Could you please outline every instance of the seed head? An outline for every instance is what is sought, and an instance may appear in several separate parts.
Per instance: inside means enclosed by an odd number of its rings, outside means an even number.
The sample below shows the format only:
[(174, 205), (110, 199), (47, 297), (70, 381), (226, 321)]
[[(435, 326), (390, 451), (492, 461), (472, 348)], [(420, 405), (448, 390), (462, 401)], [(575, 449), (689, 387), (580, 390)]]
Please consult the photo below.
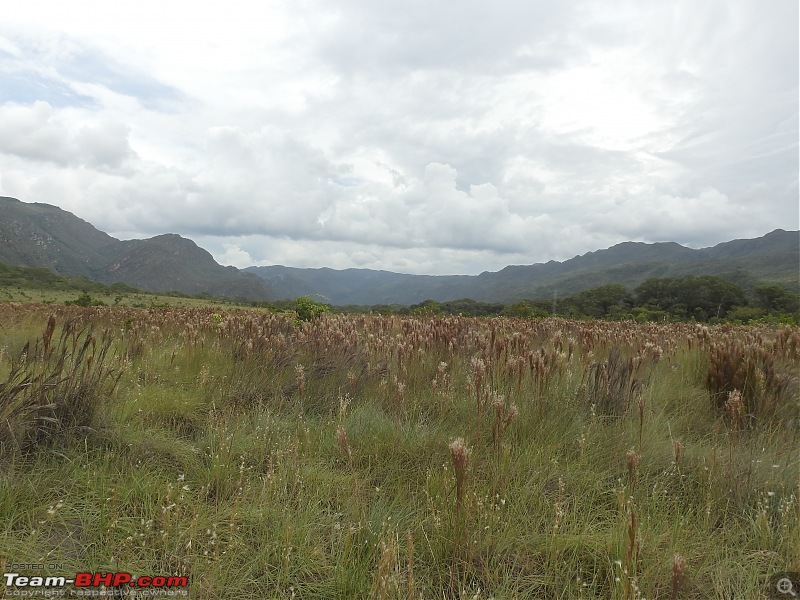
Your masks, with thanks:
[(686, 560), (680, 554), (675, 554), (673, 559), (671, 583), (671, 600), (677, 600), (680, 594), (682, 588), (685, 581), (686, 575), (688, 569)]
[(483, 359), (474, 356), (471, 360), (471, 366), (473, 374), (476, 379), (482, 379), (485, 374), (486, 370), (486, 365)]
[(743, 425), (745, 413), (745, 406), (742, 394), (738, 389), (728, 392), (728, 396), (724, 406), (729, 425), (733, 428), (739, 428)]
[(507, 413), (507, 419), (509, 422), (518, 416), (519, 412), (519, 410), (516, 404), (513, 403), (508, 406)]
[(628, 472), (629, 482), (632, 492), (635, 485), (636, 475), (641, 456), (635, 452), (635, 451), (632, 447), (626, 454), (626, 464)]
[(353, 461), (351, 448), (350, 448), (346, 432), (340, 424), (337, 429), (337, 436), (340, 447), (347, 458), (348, 464), (352, 466), (352, 461)]
[(492, 393), (492, 406), (496, 411), (501, 412), (505, 405), (505, 396), (502, 394)]
[(471, 451), (466, 445), (463, 438), (458, 438), (453, 441), (449, 445), (452, 461), (458, 477), (465, 476), (469, 463), (469, 458)]
[(466, 445), (463, 438), (458, 438), (451, 442), (449, 446), (451, 455), (451, 459), (455, 470), (456, 480), (456, 487), (457, 505), (459, 510), (463, 503), (464, 494), (469, 463), (470, 450)]
[(635, 474), (636, 471), (641, 458), (641, 456), (635, 452), (635, 451), (632, 447), (626, 454), (626, 465), (628, 470), (630, 474)]
[(674, 454), (675, 460), (676, 465), (680, 465), (682, 458), (684, 454), (684, 446), (680, 441), (676, 440), (673, 443)]
[(304, 394), (306, 385), (305, 370), (302, 364), (295, 364), (295, 375), (296, 383), (299, 389), (301, 397)]

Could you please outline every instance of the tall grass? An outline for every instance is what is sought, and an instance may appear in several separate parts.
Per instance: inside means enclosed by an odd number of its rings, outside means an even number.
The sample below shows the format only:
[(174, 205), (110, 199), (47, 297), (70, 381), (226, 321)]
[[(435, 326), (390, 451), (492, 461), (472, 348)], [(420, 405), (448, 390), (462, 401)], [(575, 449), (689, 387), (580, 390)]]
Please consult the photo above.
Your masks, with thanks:
[[(800, 569), (800, 451), (796, 374), (800, 337), (798, 328), (769, 329), (539, 320), (330, 316), (299, 324), (293, 317), (253, 311), (57, 307), (1, 304), (0, 403), (3, 466), (0, 477), (0, 559), (65, 564), (65, 570), (115, 570), (188, 576), (196, 598), (702, 598), (759, 597), (774, 572)], [(752, 357), (744, 377), (731, 361), (732, 347)], [(725, 404), (740, 395), (741, 405)]]
[(51, 443), (58, 437), (90, 431), (97, 421), (97, 415), (105, 394), (112, 393), (118, 378), (108, 361), (108, 352), (112, 342), (108, 331), (98, 334), (89, 326), (81, 326), (76, 319), (66, 321), (56, 337), (56, 318), (51, 314), (40, 338), (25, 344), (18, 354), (10, 358), (6, 380), (0, 384), (0, 455), (7, 458), (17, 451), (27, 452)]

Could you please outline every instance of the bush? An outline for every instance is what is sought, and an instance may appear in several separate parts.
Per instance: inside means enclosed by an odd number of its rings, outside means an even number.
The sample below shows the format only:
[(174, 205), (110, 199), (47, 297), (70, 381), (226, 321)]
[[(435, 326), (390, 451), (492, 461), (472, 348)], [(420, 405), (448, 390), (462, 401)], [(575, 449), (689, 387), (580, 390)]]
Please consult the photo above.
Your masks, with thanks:
[(747, 307), (738, 307), (727, 314), (727, 319), (730, 321), (745, 324), (760, 319), (765, 316), (765, 312), (762, 308), (746, 306)]
[(297, 314), (297, 318), (301, 321), (309, 321), (320, 317), (330, 311), (330, 306), (314, 300), (309, 296), (303, 296), (295, 299), (295, 310)]
[(107, 305), (102, 301), (94, 298), (88, 293), (83, 293), (75, 300), (65, 302), (66, 305), (74, 305), (83, 307), (98, 306), (103, 306)]

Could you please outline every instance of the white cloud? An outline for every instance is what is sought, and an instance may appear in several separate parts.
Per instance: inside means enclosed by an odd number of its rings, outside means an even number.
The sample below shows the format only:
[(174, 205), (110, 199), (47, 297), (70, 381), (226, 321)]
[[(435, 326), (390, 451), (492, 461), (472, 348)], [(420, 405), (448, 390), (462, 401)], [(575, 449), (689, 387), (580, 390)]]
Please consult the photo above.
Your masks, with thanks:
[(0, 109), (0, 151), (27, 159), (47, 161), (64, 164), (70, 162), (67, 137), (68, 133), (63, 124), (53, 120), (53, 108), (45, 102), (37, 101), (31, 106), (6, 105)]
[(255, 264), (255, 262), (249, 253), (241, 248), (238, 243), (223, 242), (222, 245), (225, 251), (220, 255), (218, 255), (217, 259), (221, 264), (235, 266), (239, 268), (250, 266)]
[(0, 107), (0, 153), (31, 160), (51, 162), (63, 167), (115, 168), (121, 166), (133, 153), (128, 142), (129, 127), (119, 122), (96, 122), (91, 118), (86, 118), (78, 131), (72, 132), (66, 118), (59, 115), (47, 102), (37, 101), (31, 106), (8, 104)]
[(214, 10), (181, 0), (165, 3), (141, 2), (109, 10), (104, 2), (15, 1), (0, 30), (0, 192), (28, 201), (55, 203), (117, 236), (145, 236), (174, 231), (204, 244), (223, 262), (345, 267), (364, 266), (413, 272), (466, 273), (571, 256), (628, 239), (671, 240), (701, 246), (798, 226), (798, 5), (790, 0), (776, 0), (768, 10), (754, 0), (660, 3), (635, 1), (554, 3), (541, 1), (464, 2), (458, 6), (417, 2), (267, 3), (236, 1)]

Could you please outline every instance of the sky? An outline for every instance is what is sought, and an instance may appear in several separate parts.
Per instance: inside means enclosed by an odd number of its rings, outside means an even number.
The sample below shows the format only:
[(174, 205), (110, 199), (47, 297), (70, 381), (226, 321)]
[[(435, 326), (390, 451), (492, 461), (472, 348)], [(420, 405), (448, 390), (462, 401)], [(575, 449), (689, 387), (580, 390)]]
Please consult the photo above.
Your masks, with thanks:
[(407, 273), (468, 274), (571, 257), (626, 241), (674, 241), (693, 248), (799, 227), (798, 146), (799, 11), (797, 0), (621, 0), (589, 1), (513, 0), (436, 2), (409, 0), (184, 1), (6, 0), (0, 27), (0, 195), (60, 206), (121, 240), (176, 232), (195, 241), (223, 264), (382, 269)]

